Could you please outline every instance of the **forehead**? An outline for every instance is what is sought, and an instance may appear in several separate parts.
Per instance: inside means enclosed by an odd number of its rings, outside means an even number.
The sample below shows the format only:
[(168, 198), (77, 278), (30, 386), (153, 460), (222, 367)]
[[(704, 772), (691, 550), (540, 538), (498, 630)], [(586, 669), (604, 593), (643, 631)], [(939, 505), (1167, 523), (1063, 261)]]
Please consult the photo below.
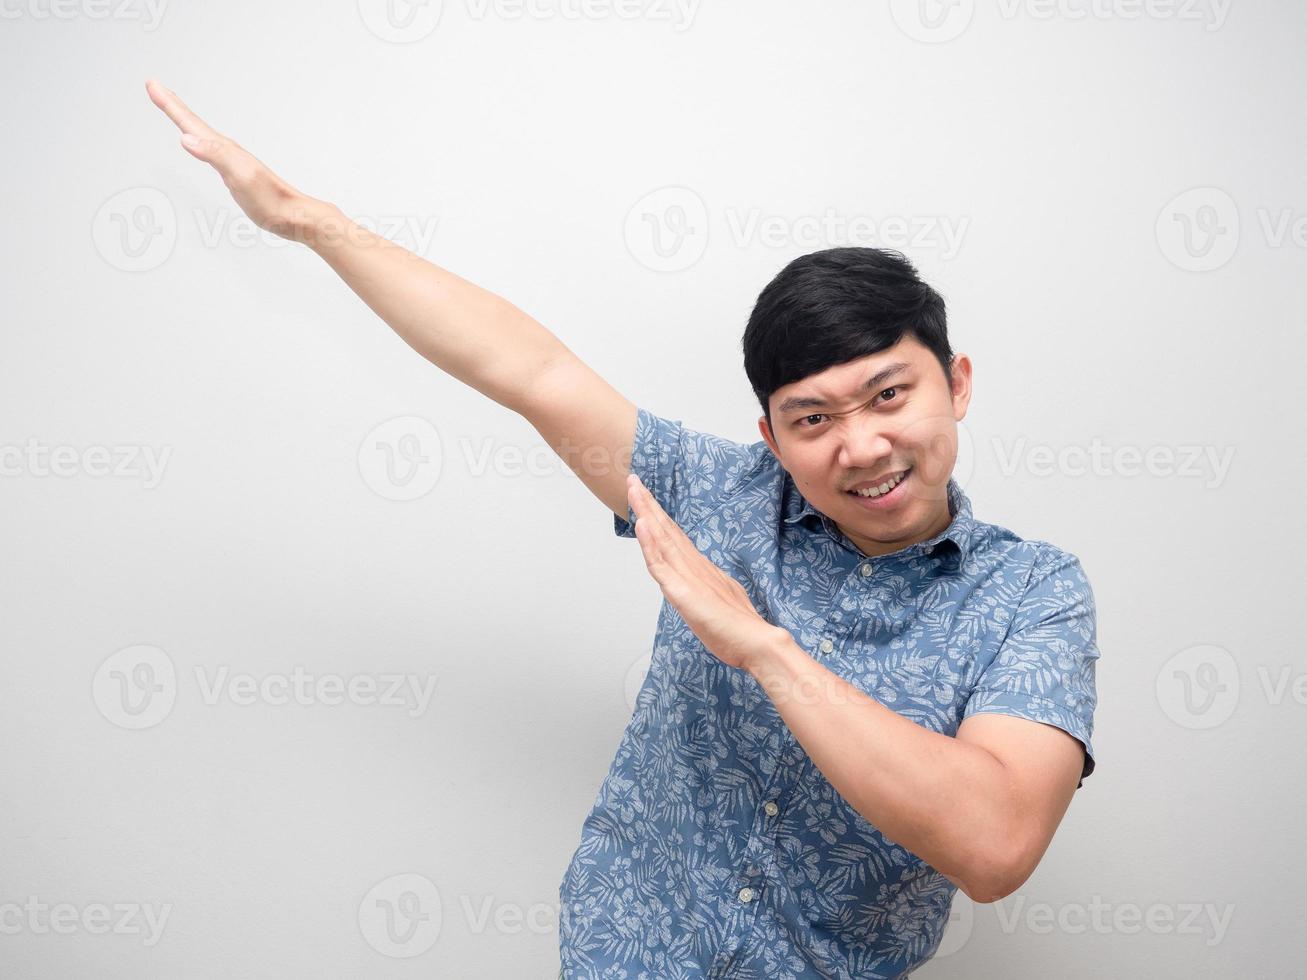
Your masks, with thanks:
[(934, 354), (911, 335), (905, 335), (898, 343), (882, 351), (833, 366), (777, 389), (770, 397), (777, 415), (809, 408), (825, 408), (847, 399), (865, 397), (874, 389), (887, 386), (908, 373), (927, 367)]

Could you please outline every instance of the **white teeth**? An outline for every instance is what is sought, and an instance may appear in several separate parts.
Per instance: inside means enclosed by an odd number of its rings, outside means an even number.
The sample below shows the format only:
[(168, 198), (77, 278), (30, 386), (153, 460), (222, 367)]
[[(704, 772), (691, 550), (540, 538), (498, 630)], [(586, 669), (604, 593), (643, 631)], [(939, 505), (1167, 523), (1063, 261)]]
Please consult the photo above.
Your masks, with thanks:
[(904, 472), (888, 480), (877, 487), (873, 487), (852, 491), (852, 492), (865, 497), (873, 498), (886, 493), (900, 482), (906, 475), (907, 471)]

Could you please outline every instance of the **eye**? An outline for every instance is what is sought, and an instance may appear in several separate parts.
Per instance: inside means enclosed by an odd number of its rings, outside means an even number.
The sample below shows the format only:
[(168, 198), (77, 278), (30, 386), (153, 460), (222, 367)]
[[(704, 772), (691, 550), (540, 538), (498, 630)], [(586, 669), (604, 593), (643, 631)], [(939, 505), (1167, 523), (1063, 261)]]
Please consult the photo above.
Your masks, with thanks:
[[(873, 401), (880, 400), (887, 394), (891, 394), (890, 400), (899, 400), (897, 394), (909, 386), (907, 385), (897, 385), (882, 390)], [(795, 425), (801, 427), (814, 428), (817, 424), (808, 424), (809, 420), (827, 418), (825, 414), (819, 413), (801, 417), (795, 421)]]

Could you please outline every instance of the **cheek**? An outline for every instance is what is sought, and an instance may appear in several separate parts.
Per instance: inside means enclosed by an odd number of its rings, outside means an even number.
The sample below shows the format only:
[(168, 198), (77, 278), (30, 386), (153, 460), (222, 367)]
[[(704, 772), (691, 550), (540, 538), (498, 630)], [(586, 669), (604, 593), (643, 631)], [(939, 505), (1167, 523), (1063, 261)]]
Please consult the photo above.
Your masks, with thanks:
[(918, 477), (926, 484), (934, 485), (947, 479), (953, 468), (957, 455), (957, 433), (951, 417), (943, 418), (936, 416), (915, 425), (910, 437), (900, 443), (906, 456), (913, 460)]
[(829, 483), (827, 470), (822, 466), (814, 462), (799, 460), (792, 464), (791, 475), (797, 484), (805, 488), (821, 488)]
[(937, 410), (925, 411), (905, 421), (894, 440), (906, 455), (917, 457), (924, 456), (940, 457), (951, 454), (956, 444), (957, 424), (946, 405)]

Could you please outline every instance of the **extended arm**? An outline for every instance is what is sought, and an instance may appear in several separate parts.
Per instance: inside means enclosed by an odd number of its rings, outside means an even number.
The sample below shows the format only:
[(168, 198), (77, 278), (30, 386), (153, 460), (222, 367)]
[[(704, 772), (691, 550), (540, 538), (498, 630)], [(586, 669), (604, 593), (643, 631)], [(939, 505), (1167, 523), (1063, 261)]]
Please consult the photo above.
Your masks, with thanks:
[(637, 407), (585, 364), (550, 331), (505, 299), (470, 282), (359, 226), (333, 205), (301, 193), (229, 137), (215, 131), (155, 79), (145, 84), (150, 98), (182, 130), (182, 144), (189, 153), (217, 170), (236, 202), (258, 227), (313, 248), (365, 303), (409, 345), (442, 370), (528, 420), (590, 490), (618, 516), (626, 517), (625, 484), (637, 419)]
[(216, 168), (238, 205), (259, 227), (313, 248), (363, 301), (415, 350), (449, 374), (506, 407), (521, 413), (531, 384), (544, 375), (548, 366), (572, 353), (554, 334), (507, 300), (472, 283), (351, 221), (335, 206), (298, 191), (233, 140), (213, 130), (169, 90), (152, 78), (146, 85), (150, 99), (178, 125), (187, 152)]
[(514, 412), (523, 413), (530, 388), (556, 359), (572, 353), (552, 332), (507, 300), (357, 225), (332, 205), (311, 200), (305, 204), (296, 232), (380, 318), (384, 320), (407, 344), (444, 371)]

